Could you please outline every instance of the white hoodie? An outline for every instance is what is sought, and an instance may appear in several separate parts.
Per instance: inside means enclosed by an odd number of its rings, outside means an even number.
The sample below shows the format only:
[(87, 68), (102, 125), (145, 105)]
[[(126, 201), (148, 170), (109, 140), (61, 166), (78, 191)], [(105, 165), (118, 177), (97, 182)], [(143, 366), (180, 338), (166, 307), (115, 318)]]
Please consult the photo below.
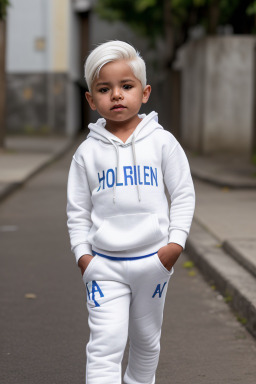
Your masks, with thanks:
[[(104, 128), (106, 123), (105, 119), (101, 118), (94, 124), (89, 124), (90, 132), (86, 140), (79, 146), (72, 160), (68, 182), (68, 202), (67, 206), (68, 226), (71, 242), (71, 249), (75, 253), (76, 261), (84, 254), (92, 254), (92, 249), (97, 253), (119, 258), (128, 258), (145, 256), (157, 252), (159, 248), (171, 242), (176, 243), (184, 247), (190, 228), (194, 210), (195, 197), (193, 184), (187, 159), (182, 148), (172, 134), (164, 129), (158, 122), (157, 113), (152, 112), (148, 115), (139, 115), (142, 120), (125, 143)], [(165, 191), (166, 186), (171, 202), (170, 212)]]

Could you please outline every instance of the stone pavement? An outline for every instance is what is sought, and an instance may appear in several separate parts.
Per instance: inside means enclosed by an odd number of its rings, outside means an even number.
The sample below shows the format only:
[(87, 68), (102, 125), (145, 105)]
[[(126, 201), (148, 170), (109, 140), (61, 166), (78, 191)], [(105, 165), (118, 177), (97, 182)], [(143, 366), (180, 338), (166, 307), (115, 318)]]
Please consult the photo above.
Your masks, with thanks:
[[(256, 181), (256, 168), (245, 158), (219, 156), (203, 157), (188, 153), (189, 160), (195, 183), (197, 200), (195, 216), (186, 248), (190, 256), (205, 275), (221, 292), (233, 308), (237, 317), (248, 329), (256, 337)], [(62, 155), (69, 149), (75, 140), (65, 137), (45, 137), (9, 136), (6, 141), (6, 150), (0, 153), (0, 200), (2, 200), (42, 169)]]

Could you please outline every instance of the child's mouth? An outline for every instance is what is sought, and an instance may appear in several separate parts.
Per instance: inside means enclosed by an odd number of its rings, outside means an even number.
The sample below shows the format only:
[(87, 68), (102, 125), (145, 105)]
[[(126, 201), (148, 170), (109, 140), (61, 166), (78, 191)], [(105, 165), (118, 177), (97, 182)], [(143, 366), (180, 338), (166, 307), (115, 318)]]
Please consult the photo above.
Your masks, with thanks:
[(122, 110), (126, 108), (125, 106), (121, 105), (115, 105), (110, 109), (113, 110)]

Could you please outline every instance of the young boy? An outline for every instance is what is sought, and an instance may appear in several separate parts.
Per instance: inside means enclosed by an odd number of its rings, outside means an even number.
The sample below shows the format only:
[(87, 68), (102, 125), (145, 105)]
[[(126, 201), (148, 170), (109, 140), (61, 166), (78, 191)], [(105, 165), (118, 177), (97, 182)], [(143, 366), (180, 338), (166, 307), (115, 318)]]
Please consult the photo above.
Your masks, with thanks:
[[(152, 87), (146, 83), (146, 71), (144, 61), (131, 45), (120, 41), (110, 41), (99, 46), (90, 53), (85, 65), (85, 75), (89, 90), (85, 96), (92, 110), (97, 110), (102, 117), (94, 124), (89, 124), (90, 132), (87, 138), (78, 148), (73, 158), (69, 174), (67, 210), (71, 247), (82, 273), (87, 292), (87, 306), (89, 314), (90, 339), (87, 346), (86, 384), (121, 384), (121, 363), (128, 336), (130, 342), (129, 359), (124, 378), (125, 384), (154, 384), (159, 355), (161, 329), (164, 304), (169, 279), (173, 272), (173, 267), (184, 246), (190, 227), (194, 210), (194, 189), (186, 156), (176, 139), (158, 123), (157, 113), (153, 112), (146, 116), (138, 114), (142, 104), (148, 101)], [(171, 200), (170, 212), (165, 192), (165, 185)]]

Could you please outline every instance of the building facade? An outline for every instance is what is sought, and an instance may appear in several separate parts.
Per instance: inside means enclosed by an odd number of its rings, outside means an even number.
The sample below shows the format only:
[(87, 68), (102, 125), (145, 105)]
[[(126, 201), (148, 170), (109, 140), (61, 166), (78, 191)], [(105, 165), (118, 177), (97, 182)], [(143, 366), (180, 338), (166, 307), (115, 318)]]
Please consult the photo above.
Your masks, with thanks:
[(53, 133), (74, 135), (85, 123), (86, 118), (83, 108), (81, 95), (84, 90), (82, 60), (88, 50), (89, 30), (88, 25), (91, 6), (90, 0), (13, 0), (8, 10), (7, 31), (7, 60), (6, 64), (7, 72), (7, 132), (12, 133), (45, 134)]

